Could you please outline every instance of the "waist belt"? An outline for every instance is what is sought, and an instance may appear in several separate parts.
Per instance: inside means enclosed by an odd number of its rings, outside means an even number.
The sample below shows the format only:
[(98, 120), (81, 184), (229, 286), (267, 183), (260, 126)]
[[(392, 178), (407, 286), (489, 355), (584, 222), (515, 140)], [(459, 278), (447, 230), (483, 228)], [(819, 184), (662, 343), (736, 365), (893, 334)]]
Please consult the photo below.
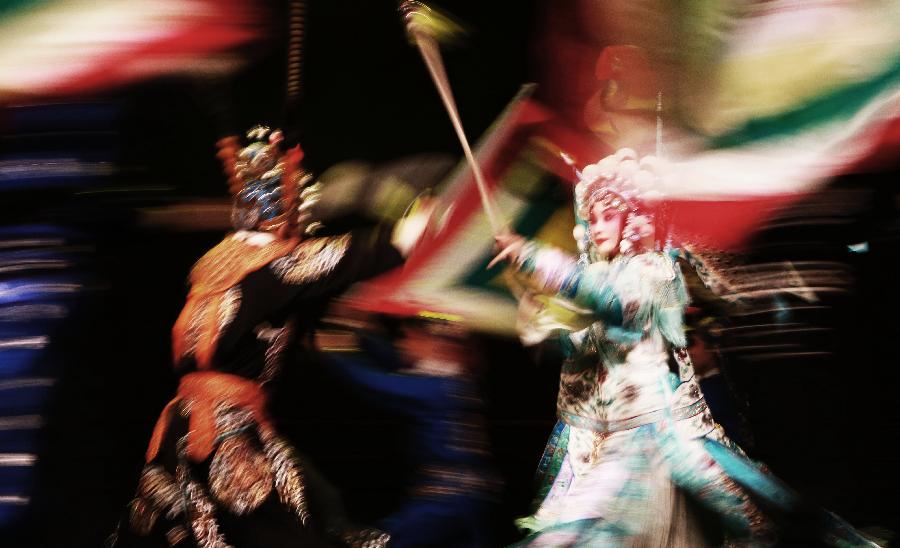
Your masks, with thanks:
[(235, 375), (219, 372), (206, 371), (187, 374), (181, 379), (176, 397), (164, 408), (154, 428), (146, 455), (146, 462), (152, 461), (157, 455), (170, 423), (179, 403), (183, 404), (182, 410), (189, 412), (189, 432), (187, 438), (186, 454), (192, 462), (201, 462), (207, 459), (211, 453), (217, 436), (216, 419), (216, 410), (222, 407), (237, 407), (249, 411), (256, 422), (262, 427), (269, 428), (269, 422), (265, 409), (266, 397), (261, 385), (251, 380)]
[[(617, 432), (631, 429), (648, 424), (658, 422), (664, 419), (668, 409), (663, 408), (629, 418), (609, 421), (582, 416), (567, 411), (559, 410), (559, 416), (562, 421), (571, 426), (588, 429), (598, 432)], [(689, 405), (673, 409), (671, 413), (674, 420), (679, 421), (693, 417), (702, 413), (708, 408), (704, 398), (700, 399)]]

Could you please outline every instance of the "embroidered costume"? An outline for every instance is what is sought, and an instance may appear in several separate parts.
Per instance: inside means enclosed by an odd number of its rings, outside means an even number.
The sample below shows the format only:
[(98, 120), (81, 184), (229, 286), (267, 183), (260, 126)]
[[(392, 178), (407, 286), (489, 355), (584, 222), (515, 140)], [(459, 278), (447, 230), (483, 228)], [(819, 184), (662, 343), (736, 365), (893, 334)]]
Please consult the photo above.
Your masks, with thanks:
[(256, 128), (248, 136), (255, 141), (238, 151), (231, 140), (225, 143), (223, 154), (236, 196), (233, 219), (238, 231), (229, 235), (195, 264), (190, 276), (191, 291), (173, 330), (174, 363), (182, 378), (176, 396), (163, 410), (153, 432), (136, 495), (112, 545), (117, 546), (196, 546), (201, 548), (344, 545), (382, 547), (389, 538), (379, 531), (347, 528), (343, 521), (330, 521), (324, 513), (316, 514), (316, 477), (274, 428), (267, 411), (266, 384), (274, 379), (296, 340), (308, 335), (330, 299), (355, 282), (398, 266), (403, 259), (391, 242), (391, 231), (387, 228), (326, 237), (303, 237), (304, 211), (312, 192), (304, 186), (310, 177), (298, 170), (299, 152), (280, 153), (280, 134)]
[[(513, 264), (524, 287), (522, 332), (525, 340), (532, 343), (546, 337), (556, 338), (567, 356), (562, 366), (558, 402), (558, 421), (538, 468), (540, 483), (535, 513), (518, 524), (531, 533), (521, 544), (531, 546), (698, 546), (724, 541), (728, 545), (767, 546), (776, 542), (776, 528), (768, 511), (787, 514), (804, 509), (800, 499), (728, 439), (712, 417), (699, 386), (685, 344), (683, 319), (689, 296), (674, 251), (663, 249), (661, 209), (652, 207), (639, 184), (654, 181), (655, 158), (639, 162), (634, 151), (624, 149), (579, 173), (581, 181), (576, 187), (577, 239), (583, 256), (579, 259), (536, 243), (525, 243)], [(622, 236), (617, 255), (608, 261), (598, 255), (587, 224), (591, 213), (610, 210), (623, 215)], [(821, 540), (837, 546), (872, 546), (832, 514), (816, 513)], [(697, 519), (697, 505), (717, 517), (717, 530), (712, 539)], [(645, 228), (656, 225), (656, 246), (641, 244), (654, 234)]]

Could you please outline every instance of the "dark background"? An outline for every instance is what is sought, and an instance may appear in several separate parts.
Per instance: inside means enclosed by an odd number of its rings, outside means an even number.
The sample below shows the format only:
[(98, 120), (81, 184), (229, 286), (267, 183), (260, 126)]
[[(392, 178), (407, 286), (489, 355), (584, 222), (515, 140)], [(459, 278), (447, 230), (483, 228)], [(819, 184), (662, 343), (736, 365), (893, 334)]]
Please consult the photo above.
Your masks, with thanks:
[[(223, 80), (160, 79), (91, 98), (7, 109), (2, 116), (4, 155), (64, 149), (110, 159), (119, 169), (111, 177), (37, 182), (29, 187), (2, 188), (3, 225), (9, 227), (27, 224), (37, 234), (49, 224), (69, 231), (58, 251), (72, 258), (67, 275), (83, 283), (64, 322), (45, 327), (52, 341), (37, 364), (58, 379), (41, 404), (45, 425), (33, 448), (39, 457), (31, 485), (32, 498), (21, 522), (2, 536), (13, 546), (98, 546), (113, 529), (135, 487), (144, 449), (157, 414), (173, 393), (176, 380), (169, 367), (169, 332), (186, 294), (185, 277), (193, 261), (221, 238), (221, 231), (178, 231), (138, 224), (138, 210), (199, 197), (225, 197), (225, 187), (213, 144), (218, 137), (261, 121), (283, 126), (303, 144), (307, 166), (317, 173), (341, 160), (360, 159), (378, 163), (421, 152), (459, 153), (459, 145), (418, 53), (408, 45), (393, 1), (307, 1), (302, 94), (299, 104), (284, 105), (286, 6), (274, 1), (259, 6), (271, 11), (270, 39), (247, 53), (250, 62), (240, 73)], [(898, 244), (895, 172), (834, 180), (831, 189), (856, 189), (858, 202), (830, 214), (788, 211), (757, 236), (746, 256), (749, 261), (829, 259), (852, 266), (851, 292), (822, 299), (822, 307), (809, 312), (791, 311), (793, 321), (829, 329), (792, 339), (810, 350), (830, 349), (830, 355), (788, 359), (760, 358), (752, 352), (729, 352), (728, 369), (737, 391), (750, 403), (746, 413), (755, 439), (748, 451), (801, 491), (858, 525), (897, 528), (897, 457), (892, 448), (897, 426), (895, 347), (898, 338), (896, 274)], [(352, 516), (363, 522), (382, 517), (401, 496), (403, 425), (364, 405), (315, 366), (295, 367), (287, 370), (282, 386), (296, 406), (285, 411), (283, 428), (343, 492)], [(488, 366), (484, 378), (495, 456), (507, 486), (495, 520), (497, 544), (516, 540), (511, 520), (528, 512), (533, 471), (554, 419), (558, 366), (549, 358), (541, 363), (511, 340), (480, 340)], [(444, 51), (447, 68), (468, 135), (480, 135), (523, 83), (537, 79), (535, 31), (547, 6), (534, 1), (510, 2), (459, 1), (445, 4), (471, 31), (459, 46)], [(871, 243), (867, 254), (849, 254), (846, 245), (860, 241)], [(735, 321), (767, 322), (778, 312)], [(814, 198), (832, 204), (834, 195), (827, 191)]]

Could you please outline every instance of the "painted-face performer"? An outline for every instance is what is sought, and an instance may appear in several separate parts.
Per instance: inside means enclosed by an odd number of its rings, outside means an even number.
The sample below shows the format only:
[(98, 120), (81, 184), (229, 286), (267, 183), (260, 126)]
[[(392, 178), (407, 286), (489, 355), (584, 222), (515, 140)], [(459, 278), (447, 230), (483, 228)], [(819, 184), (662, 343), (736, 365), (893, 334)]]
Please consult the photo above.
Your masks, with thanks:
[[(328, 301), (353, 283), (399, 265), (417, 233), (409, 234), (411, 218), (394, 226), (327, 237), (309, 237), (309, 206), (317, 190), (306, 183), (312, 178), (299, 167), (299, 148), (283, 153), (280, 133), (257, 127), (247, 134), (251, 142), (241, 149), (234, 137), (220, 145), (234, 196), (233, 220), (236, 230), (194, 264), (187, 301), (173, 329), (174, 364), (181, 377), (176, 397), (164, 408), (153, 432), (136, 496), (130, 505), (127, 523), (120, 526), (118, 546), (132, 546), (155, 538), (164, 546), (234, 547), (308, 546), (321, 544), (327, 519), (315, 513), (315, 494), (307, 469), (273, 427), (267, 412), (266, 384), (276, 376), (295, 340), (308, 335)], [(339, 544), (382, 546), (388, 536), (372, 530), (331, 531)]]
[[(575, 193), (577, 226), (574, 233), (582, 253), (581, 259), (511, 234), (496, 238), (502, 250), (497, 257), (510, 259), (519, 280), (532, 291), (549, 296), (587, 318), (582, 323), (533, 319), (521, 324), (558, 338), (567, 356), (561, 371), (557, 424), (540, 465), (538, 477), (543, 478), (535, 514), (519, 522), (530, 534), (523, 544), (539, 546), (700, 546), (724, 541), (730, 545), (772, 545), (777, 531), (768, 509), (784, 515), (803, 509), (797, 497), (733, 444), (713, 419), (704, 400), (687, 353), (683, 319), (689, 296), (673, 251), (665, 249), (662, 216), (649, 190), (659, 178), (660, 163), (654, 156), (641, 159), (628, 148), (583, 169)], [(825, 511), (815, 513), (815, 533), (836, 545), (872, 545)], [(713, 540), (708, 527), (700, 528), (688, 498), (718, 518)], [(548, 312), (546, 308), (532, 308), (535, 317)], [(533, 342), (539, 337), (531, 332), (522, 334)]]

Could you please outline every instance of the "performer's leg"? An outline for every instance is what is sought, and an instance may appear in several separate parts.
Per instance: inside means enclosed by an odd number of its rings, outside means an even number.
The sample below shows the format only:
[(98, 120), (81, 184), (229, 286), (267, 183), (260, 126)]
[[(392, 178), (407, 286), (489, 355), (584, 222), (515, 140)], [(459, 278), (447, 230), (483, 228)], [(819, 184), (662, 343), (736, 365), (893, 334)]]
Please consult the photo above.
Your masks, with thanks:
[(182, 548), (193, 548), (197, 545), (184, 514), (181, 503), (180, 490), (175, 478), (175, 472), (178, 459), (176, 446), (178, 440), (188, 432), (188, 423), (186, 418), (177, 413), (172, 416), (158, 455), (154, 462), (146, 464), (143, 468), (135, 497), (128, 505), (116, 530), (107, 540), (107, 548), (165, 548), (169, 547)]

